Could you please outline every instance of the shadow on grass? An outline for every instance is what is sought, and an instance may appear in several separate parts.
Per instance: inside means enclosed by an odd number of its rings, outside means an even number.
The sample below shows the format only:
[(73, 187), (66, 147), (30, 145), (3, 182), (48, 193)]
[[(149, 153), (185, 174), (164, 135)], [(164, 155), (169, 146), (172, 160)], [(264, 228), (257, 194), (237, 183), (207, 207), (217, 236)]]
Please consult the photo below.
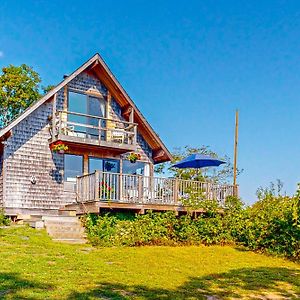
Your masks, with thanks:
[[(21, 297), (17, 296), (18, 292), (21, 290), (30, 290), (31, 293), (39, 292), (41, 293), (42, 291), (52, 289), (52, 286), (50, 285), (38, 283), (25, 279), (18, 277), (20, 276), (16, 273), (4, 273), (0, 272), (0, 299), (7, 299), (5, 298), (14, 299), (25, 299)], [(37, 299), (36, 297), (32, 296), (25, 296), (27, 297), (25, 298), (30, 300)]]
[(121, 300), (138, 298), (139, 299), (208, 299), (212, 300), (234, 298), (240, 299), (244, 297), (244, 299), (300, 299), (300, 271), (295, 269), (279, 268), (244, 268), (238, 269), (225, 273), (213, 274), (203, 277), (195, 277), (191, 278), (183, 285), (174, 290), (149, 288), (145, 286), (117, 284), (105, 282), (100, 283), (97, 288), (86, 292), (73, 292), (68, 299), (116, 299)]

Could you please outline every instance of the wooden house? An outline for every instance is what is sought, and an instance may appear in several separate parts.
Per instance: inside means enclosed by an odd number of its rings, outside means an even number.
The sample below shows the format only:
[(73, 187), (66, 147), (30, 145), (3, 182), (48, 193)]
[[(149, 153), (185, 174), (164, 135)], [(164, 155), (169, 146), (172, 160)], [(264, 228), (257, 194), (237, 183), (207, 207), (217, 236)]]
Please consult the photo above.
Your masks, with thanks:
[(231, 186), (220, 186), (204, 183), (165, 178), (154, 178), (154, 164), (171, 161), (171, 154), (101, 58), (99, 54), (96, 54), (43, 97), (7, 126), (0, 131), (0, 207), (4, 208), (6, 214), (12, 216), (20, 214), (56, 214), (59, 208), (68, 207), (75, 209), (79, 212), (96, 211), (103, 207), (133, 209), (137, 210), (152, 209), (162, 209), (185, 210), (180, 199), (186, 196), (185, 191), (187, 187), (204, 191), (208, 198), (215, 198), (223, 202), (226, 196), (234, 194), (235, 188)]

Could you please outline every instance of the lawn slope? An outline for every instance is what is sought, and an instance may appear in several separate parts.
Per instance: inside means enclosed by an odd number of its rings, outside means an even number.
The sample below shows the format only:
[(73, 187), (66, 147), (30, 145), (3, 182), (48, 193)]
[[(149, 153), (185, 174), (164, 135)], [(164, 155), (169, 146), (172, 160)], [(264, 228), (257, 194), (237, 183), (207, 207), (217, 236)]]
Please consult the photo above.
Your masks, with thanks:
[(300, 299), (300, 265), (286, 260), (239, 250), (231, 247), (212, 246), (208, 247), (201, 246), (181, 247), (95, 248), (88, 245), (69, 245), (52, 242), (44, 230), (38, 231), (25, 227), (11, 227), (7, 229), (0, 229), (0, 299), (233, 299)]

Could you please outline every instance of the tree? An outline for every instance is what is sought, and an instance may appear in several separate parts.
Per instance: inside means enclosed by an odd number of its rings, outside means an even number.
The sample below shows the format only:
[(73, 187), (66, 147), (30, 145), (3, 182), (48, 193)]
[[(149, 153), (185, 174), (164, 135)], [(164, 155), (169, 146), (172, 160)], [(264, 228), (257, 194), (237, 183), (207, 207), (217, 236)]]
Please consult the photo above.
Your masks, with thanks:
[(39, 74), (30, 67), (25, 64), (18, 66), (8, 65), (10, 66), (2, 68), (2, 74), (0, 74), (0, 128), (5, 126), (21, 113), (34, 102), (40, 98), (39, 88), (39, 84), (41, 81)]
[(46, 86), (42, 86), (43, 95), (45, 95), (52, 90), (55, 86), (56, 85), (48, 85)]
[[(156, 166), (155, 171), (157, 174), (167, 173), (174, 177), (188, 180), (205, 181), (210, 181), (218, 183), (227, 183), (233, 176), (233, 167), (228, 156), (220, 157), (213, 151), (208, 146), (194, 147), (186, 146), (182, 148), (176, 148), (174, 152), (172, 153), (173, 159), (171, 162), (161, 164)], [(198, 153), (211, 156), (215, 158), (219, 158), (225, 161), (226, 163), (217, 168), (206, 168), (196, 169), (190, 168), (184, 169), (172, 168), (172, 165), (178, 162), (189, 155), (194, 153)], [(242, 172), (238, 170), (238, 175)]]

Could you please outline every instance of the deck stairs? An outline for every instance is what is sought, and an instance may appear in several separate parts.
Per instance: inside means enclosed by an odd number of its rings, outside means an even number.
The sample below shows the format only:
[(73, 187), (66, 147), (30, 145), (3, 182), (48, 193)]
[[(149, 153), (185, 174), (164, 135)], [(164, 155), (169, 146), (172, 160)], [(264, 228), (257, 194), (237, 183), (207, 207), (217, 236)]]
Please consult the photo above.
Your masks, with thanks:
[(59, 216), (46, 216), (42, 217), (43, 222), (44, 220), (45, 227), (48, 233), (52, 238), (55, 241), (70, 243), (82, 244), (86, 242), (84, 229), (78, 217), (76, 216), (63, 216), (57, 215)]
[(78, 244), (82, 244), (86, 243), (86, 236), (85, 231), (78, 216), (69, 211), (62, 211), (60, 210), (57, 215), (45, 216), (28, 216), (24, 218), (23, 215), (22, 222), (23, 224), (27, 224), (32, 227), (38, 229), (45, 228), (49, 236), (55, 241), (67, 243)]

